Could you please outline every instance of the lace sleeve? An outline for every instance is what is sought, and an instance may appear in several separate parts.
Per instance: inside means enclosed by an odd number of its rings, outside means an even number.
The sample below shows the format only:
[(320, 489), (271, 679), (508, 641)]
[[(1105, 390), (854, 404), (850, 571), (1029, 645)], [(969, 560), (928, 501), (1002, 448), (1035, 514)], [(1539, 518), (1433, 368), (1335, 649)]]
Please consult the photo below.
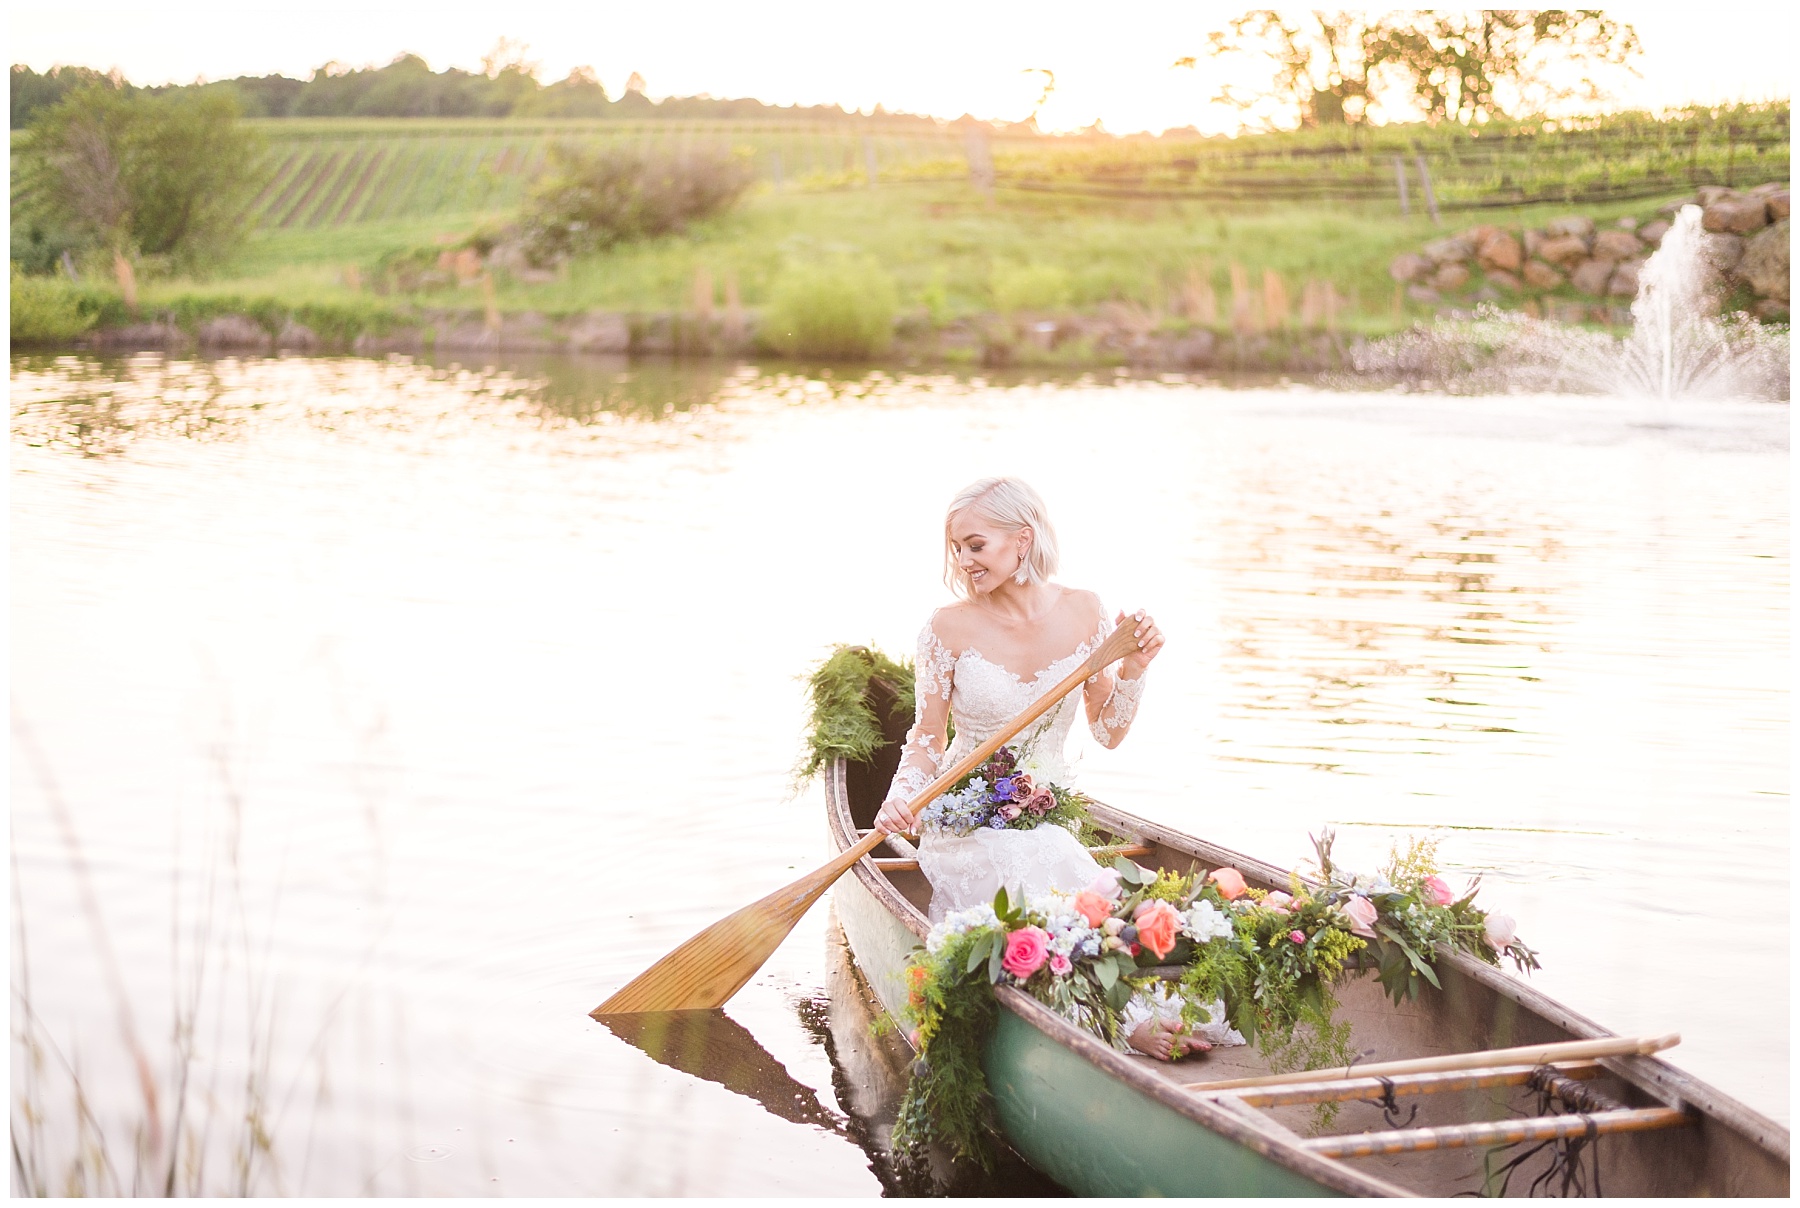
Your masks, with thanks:
[(945, 755), (945, 740), (956, 657), (940, 642), (929, 620), (919, 636), (915, 668), (915, 724), (908, 733), (897, 769), (886, 799), (912, 802), (941, 772)]
[[(1088, 716), (1090, 731), (1098, 742), (1110, 749), (1118, 745), (1130, 728), (1146, 686), (1146, 676), (1141, 675), (1134, 679), (1126, 678), (1115, 668), (1097, 674), (1088, 681)], [(1092, 641), (1096, 646), (1109, 635), (1112, 629), (1102, 608), (1096, 634)], [(1096, 700), (1101, 702), (1097, 708), (1092, 704)]]

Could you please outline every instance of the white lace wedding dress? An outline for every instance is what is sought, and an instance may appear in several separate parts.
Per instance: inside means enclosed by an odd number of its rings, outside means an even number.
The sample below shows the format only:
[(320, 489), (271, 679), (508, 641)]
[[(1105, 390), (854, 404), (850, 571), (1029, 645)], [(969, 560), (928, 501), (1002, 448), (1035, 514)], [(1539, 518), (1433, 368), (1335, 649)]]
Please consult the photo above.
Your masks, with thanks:
[[(911, 801), (945, 770), (990, 737), (1079, 666), (1112, 632), (1104, 611), (1100, 611), (1093, 635), (1027, 680), (974, 649), (951, 650), (940, 641), (930, 620), (920, 634), (915, 670), (916, 716), (888, 795)], [(928, 912), (934, 924), (953, 911), (991, 902), (1000, 887), (1029, 899), (1049, 891), (1076, 892), (1092, 884), (1103, 870), (1072, 833), (1060, 826), (1044, 825), (1027, 830), (977, 830), (963, 837), (927, 826), (919, 837), (920, 868), (934, 889)], [(1074, 691), (1009, 744), (1036, 765), (1037, 779), (1068, 787), (1071, 778), (1065, 748), (1076, 715), (1085, 711), (1082, 691)], [(1112, 747), (1134, 718), (1148, 677), (1129, 679), (1103, 672), (1088, 683), (1105, 677), (1113, 687), (1090, 730), (1100, 743)], [(1180, 1004), (1161, 993), (1135, 996), (1125, 1014), (1125, 1034), (1154, 1016), (1171, 1025), (1179, 1022)], [(1197, 1037), (1221, 1044), (1243, 1044), (1243, 1037), (1220, 1023), (1195, 1029)], [(949, 751), (940, 750), (945, 705), (956, 727)]]

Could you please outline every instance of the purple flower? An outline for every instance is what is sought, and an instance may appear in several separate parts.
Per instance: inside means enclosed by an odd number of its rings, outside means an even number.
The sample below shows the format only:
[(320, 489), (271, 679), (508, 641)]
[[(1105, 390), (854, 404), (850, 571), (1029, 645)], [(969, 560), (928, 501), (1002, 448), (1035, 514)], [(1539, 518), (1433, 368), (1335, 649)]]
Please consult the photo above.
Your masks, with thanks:
[(1014, 796), (1013, 787), (1014, 781), (1009, 777), (1002, 777), (993, 784), (993, 798), (998, 801), (1007, 801), (1012, 800)]
[(997, 814), (988, 821), (987, 825), (992, 829), (998, 830), (1006, 828), (1006, 819)]

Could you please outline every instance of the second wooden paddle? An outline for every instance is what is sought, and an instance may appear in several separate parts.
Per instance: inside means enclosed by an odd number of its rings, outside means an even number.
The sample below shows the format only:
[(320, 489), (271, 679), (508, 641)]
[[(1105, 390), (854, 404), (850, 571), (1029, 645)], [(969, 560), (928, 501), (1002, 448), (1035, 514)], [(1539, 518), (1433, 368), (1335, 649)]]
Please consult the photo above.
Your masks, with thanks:
[[(877, 830), (817, 870), (708, 927), (665, 956), (590, 1012), (596, 1019), (610, 1014), (714, 1008), (722, 1006), (766, 961), (808, 908), (847, 870), (886, 839)], [(994, 752), (1091, 677), (1137, 649), (1136, 620), (1128, 616), (1077, 669), (928, 786), (907, 805), (912, 816), (983, 763)]]

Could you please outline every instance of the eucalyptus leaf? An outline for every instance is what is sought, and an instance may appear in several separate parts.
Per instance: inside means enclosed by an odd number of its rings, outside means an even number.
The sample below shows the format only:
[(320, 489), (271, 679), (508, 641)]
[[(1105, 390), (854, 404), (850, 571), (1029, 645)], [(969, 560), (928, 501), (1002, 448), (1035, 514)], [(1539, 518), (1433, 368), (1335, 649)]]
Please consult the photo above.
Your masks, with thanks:
[(989, 958), (988, 977), (991, 984), (997, 984), (1002, 970), (1002, 963), (1004, 952), (1004, 947), (1002, 943), (996, 942)]
[(973, 972), (982, 962), (988, 958), (994, 944), (996, 937), (990, 934), (972, 945), (966, 962), (965, 972)]
[(1119, 970), (1116, 964), (1109, 959), (1102, 959), (1095, 964), (1095, 972), (1105, 990), (1110, 991), (1119, 976)]

